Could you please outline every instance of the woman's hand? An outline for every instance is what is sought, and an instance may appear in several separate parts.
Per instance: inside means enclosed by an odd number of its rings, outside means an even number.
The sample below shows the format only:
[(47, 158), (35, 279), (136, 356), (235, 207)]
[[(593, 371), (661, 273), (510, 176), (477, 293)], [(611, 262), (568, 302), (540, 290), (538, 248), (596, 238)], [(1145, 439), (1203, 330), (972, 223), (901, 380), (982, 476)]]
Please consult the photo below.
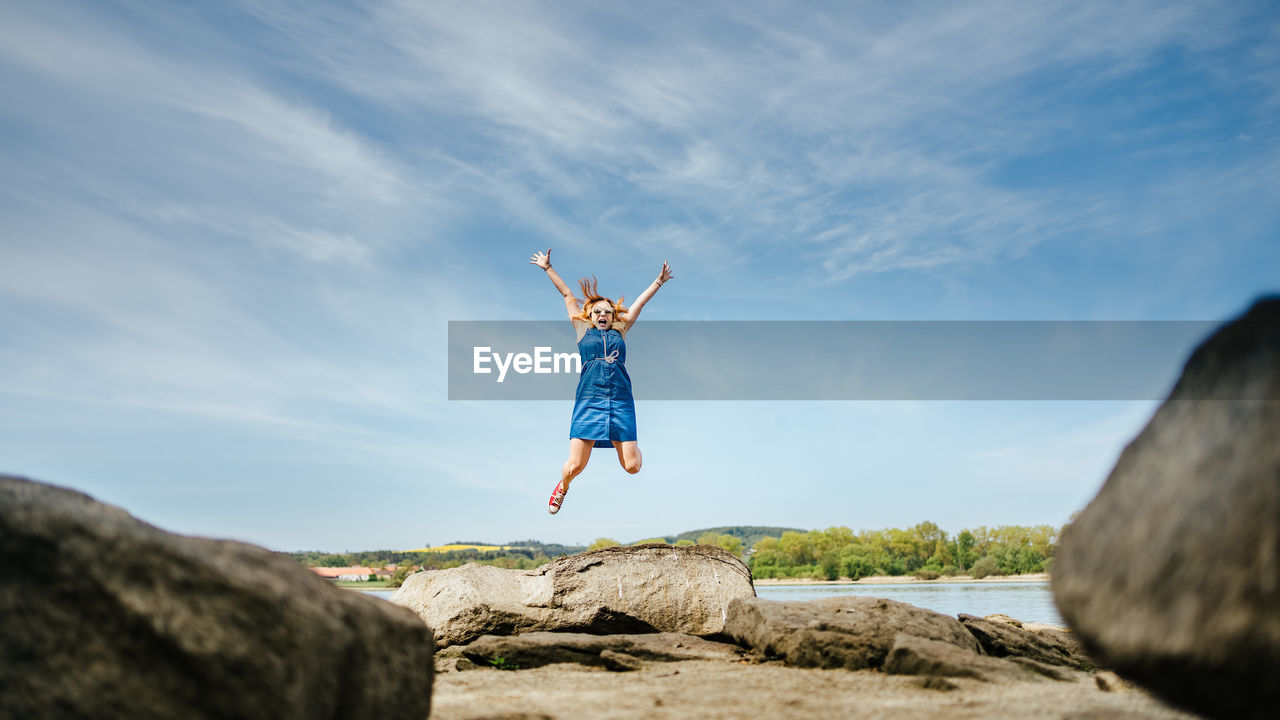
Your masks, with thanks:
[(674, 277), (670, 270), (669, 263), (665, 261), (664, 262), (662, 269), (657, 279), (658, 284), (662, 285), (668, 280)]
[(565, 300), (567, 309), (570, 315), (576, 315), (580, 310), (577, 300), (573, 297), (572, 292), (552, 267), (550, 260), (551, 249), (547, 248), (546, 252), (537, 252), (531, 256), (530, 262), (544, 270), (558, 291)]
[(628, 310), (625, 317), (629, 327), (634, 325), (639, 316), (640, 312), (663, 284), (674, 277), (670, 269), (669, 263), (665, 261), (657, 279), (639, 295), (635, 301)]
[(550, 259), (550, 254), (551, 250), (549, 247), (546, 252), (538, 252), (531, 256), (530, 262), (545, 270), (549, 270), (551, 266)]

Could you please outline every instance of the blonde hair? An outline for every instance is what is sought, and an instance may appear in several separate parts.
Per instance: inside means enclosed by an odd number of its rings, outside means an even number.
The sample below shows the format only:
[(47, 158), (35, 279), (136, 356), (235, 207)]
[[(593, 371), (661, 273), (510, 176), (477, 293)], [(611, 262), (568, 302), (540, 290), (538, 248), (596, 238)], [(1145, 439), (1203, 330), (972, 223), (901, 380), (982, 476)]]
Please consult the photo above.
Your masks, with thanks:
[(579, 285), (585, 298), (579, 318), (584, 321), (591, 323), (589, 312), (592, 306), (601, 301), (608, 302), (613, 310), (613, 323), (610, 328), (625, 333), (628, 323), (626, 319), (627, 309), (623, 304), (624, 297), (620, 296), (616, 303), (608, 298), (600, 295), (597, 289), (597, 280), (594, 275), (589, 279), (585, 278), (579, 279)]

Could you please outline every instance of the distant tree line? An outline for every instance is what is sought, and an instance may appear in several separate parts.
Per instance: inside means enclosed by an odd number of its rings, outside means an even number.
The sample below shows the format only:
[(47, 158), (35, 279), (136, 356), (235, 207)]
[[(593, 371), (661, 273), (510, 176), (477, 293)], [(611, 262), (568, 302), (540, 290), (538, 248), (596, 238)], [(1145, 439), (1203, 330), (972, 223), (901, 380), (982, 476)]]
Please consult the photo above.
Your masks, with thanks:
[[(473, 562), (511, 569), (534, 569), (556, 557), (578, 553), (586, 548), (579, 546), (542, 543), (530, 540), (509, 544), (509, 549), (485, 551), (473, 549), (463, 549), (441, 552), (379, 550), (348, 553), (328, 553), (316, 551), (299, 551), (288, 553), (295, 560), (308, 567), (342, 567), (363, 566), (371, 568), (396, 567), (390, 585), (398, 587), (407, 575), (417, 570), (433, 570), (453, 568)], [(483, 543), (454, 543), (480, 545)]]
[(953, 537), (931, 522), (924, 522), (908, 528), (855, 532), (844, 526), (805, 532), (785, 532), (779, 537), (765, 537), (752, 547), (748, 562), (755, 578), (857, 579), (878, 575), (911, 575), (927, 579), (950, 575), (985, 576), (1047, 572), (1051, 565), (1060, 530), (1047, 525), (965, 529)]
[[(642, 539), (629, 544), (664, 543), (678, 546), (713, 545), (745, 558), (755, 578), (857, 579), (878, 575), (900, 576), (907, 575), (928, 579), (951, 575), (986, 576), (1047, 572), (1051, 565), (1060, 530), (1046, 525), (966, 529), (953, 536), (929, 521), (907, 528), (855, 532), (844, 526), (811, 531), (761, 526), (728, 526), (688, 532), (677, 536)], [(353, 553), (294, 552), (289, 555), (306, 566), (333, 567), (364, 566), (374, 568), (397, 566), (390, 585), (397, 586), (413, 571), (453, 568), (472, 562), (512, 569), (534, 569), (559, 556), (622, 544), (610, 538), (598, 538), (587, 547), (542, 543), (531, 540), (514, 543), (506, 550), (463, 549), (441, 552), (368, 551)]]
[[(687, 537), (681, 537), (677, 539), (663, 537), (647, 538), (630, 544), (637, 545), (657, 543), (674, 545), (678, 547), (698, 545), (710, 545), (720, 547), (737, 556), (742, 556), (744, 545), (741, 539), (735, 535), (727, 533), (718, 533), (714, 529), (703, 531), (694, 539)], [(620, 543), (609, 538), (598, 538), (586, 549), (591, 550), (620, 545)]]

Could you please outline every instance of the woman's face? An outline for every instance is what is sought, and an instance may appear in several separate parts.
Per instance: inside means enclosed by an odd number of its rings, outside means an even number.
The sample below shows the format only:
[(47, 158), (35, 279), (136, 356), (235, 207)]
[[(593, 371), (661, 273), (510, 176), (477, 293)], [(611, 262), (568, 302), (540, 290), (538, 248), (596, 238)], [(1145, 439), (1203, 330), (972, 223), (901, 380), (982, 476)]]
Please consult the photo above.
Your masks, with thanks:
[(589, 312), (589, 317), (592, 325), (600, 329), (607, 329), (612, 326), (614, 318), (613, 309), (610, 303), (606, 301), (599, 301), (592, 306)]

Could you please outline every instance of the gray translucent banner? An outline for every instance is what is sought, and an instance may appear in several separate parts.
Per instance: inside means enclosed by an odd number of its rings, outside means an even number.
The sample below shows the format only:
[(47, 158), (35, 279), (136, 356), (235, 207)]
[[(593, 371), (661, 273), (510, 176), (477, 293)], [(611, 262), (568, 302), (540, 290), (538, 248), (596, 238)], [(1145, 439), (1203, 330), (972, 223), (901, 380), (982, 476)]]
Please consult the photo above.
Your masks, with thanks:
[[(1167, 396), (1193, 348), (1221, 323), (1205, 321), (1113, 322), (1062, 321), (918, 322), (722, 321), (682, 322), (645, 321), (628, 333), (626, 365), (638, 400), (1158, 400)], [(449, 323), (449, 400), (571, 400), (580, 369), (573, 325), (568, 322), (453, 321)]]

